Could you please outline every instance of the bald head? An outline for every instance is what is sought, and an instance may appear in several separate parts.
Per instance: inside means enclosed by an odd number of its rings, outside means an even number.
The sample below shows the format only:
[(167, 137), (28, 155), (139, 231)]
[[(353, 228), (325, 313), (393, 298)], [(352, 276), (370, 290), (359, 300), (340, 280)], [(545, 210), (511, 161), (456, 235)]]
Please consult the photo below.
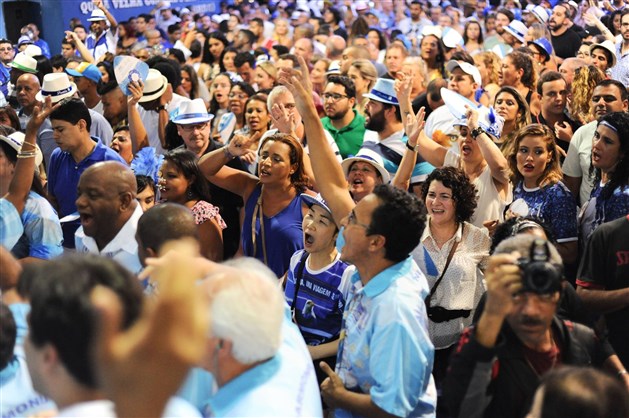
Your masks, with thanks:
[(94, 164), (84, 171), (81, 177), (88, 175), (91, 176), (101, 182), (105, 187), (116, 190), (119, 193), (131, 193), (134, 199), (137, 193), (137, 185), (135, 176), (133, 172), (128, 166), (117, 161), (105, 161)]
[(345, 75), (348, 72), (352, 62), (358, 59), (364, 59), (369, 60), (371, 59), (369, 51), (364, 47), (356, 46), (347, 47), (343, 52), (340, 65), (341, 72)]
[(340, 60), (344, 49), (346, 48), (347, 44), (344, 38), (340, 36), (336, 35), (331, 35), (326, 42), (326, 54), (328, 59), (333, 60)]
[(28, 73), (25, 73), (18, 77), (15, 89), (18, 102), (29, 115), (36, 103), (37, 105), (36, 95), (41, 89), (39, 81), (36, 75)]
[(572, 82), (574, 78), (574, 74), (577, 68), (583, 67), (587, 65), (586, 61), (579, 58), (571, 57), (565, 59), (559, 68), (559, 72), (564, 78), (566, 82), (568, 87), (571, 87)]

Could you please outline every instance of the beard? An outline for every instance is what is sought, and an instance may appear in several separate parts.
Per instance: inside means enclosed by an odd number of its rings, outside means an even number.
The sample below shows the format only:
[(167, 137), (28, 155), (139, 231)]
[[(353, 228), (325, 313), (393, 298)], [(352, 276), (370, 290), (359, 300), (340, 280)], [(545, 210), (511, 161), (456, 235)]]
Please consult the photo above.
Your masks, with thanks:
[(386, 123), (384, 116), (384, 110), (379, 112), (372, 115), (368, 113), (366, 114), (369, 116), (369, 120), (364, 127), (368, 130), (371, 130), (376, 132), (380, 132), (384, 130)]

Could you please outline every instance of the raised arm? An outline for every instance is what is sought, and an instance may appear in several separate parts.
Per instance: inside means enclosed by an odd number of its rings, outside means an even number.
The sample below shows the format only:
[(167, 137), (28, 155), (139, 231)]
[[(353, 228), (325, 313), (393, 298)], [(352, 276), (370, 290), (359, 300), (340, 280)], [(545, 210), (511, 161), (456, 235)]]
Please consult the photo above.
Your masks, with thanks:
[[(328, 204), (332, 212), (335, 222), (340, 225), (342, 219), (350, 213), (355, 204), (349, 192), (343, 171), (326, 139), (323, 127), (318, 115), (312, 99), (312, 84), (307, 71), (287, 70), (282, 69), (279, 78), (279, 82), (287, 87), (295, 98), (297, 109), (302, 117), (308, 137), (308, 142), (310, 153), (310, 158), (319, 191)], [(308, 68), (304, 60), (300, 57), (300, 68)]]
[[(506, 189), (509, 182), (509, 169), (507, 160), (499, 148), (487, 133), (483, 132), (476, 139), (479, 148), (490, 169), (492, 177), (499, 189)], [(479, 127), (478, 120), (478, 112), (466, 105), (466, 116), (468, 129), (471, 131)]]
[(95, 59), (83, 42), (79, 38), (77, 34), (72, 31), (65, 31), (67, 41), (72, 41), (76, 46), (77, 49), (83, 60), (90, 63), (94, 63)]
[(423, 130), (425, 110), (423, 106), (418, 112), (416, 116), (412, 113), (406, 114), (405, 132), (408, 138), (407, 146), (399, 167), (392, 181), (392, 185), (403, 190), (409, 190), (412, 173), (416, 163), (417, 155), (417, 140), (419, 133)]
[(134, 155), (144, 147), (149, 146), (148, 135), (142, 122), (137, 106), (137, 104), (143, 93), (143, 84), (141, 80), (134, 82), (129, 83), (128, 87), (130, 94), (127, 99), (128, 103), (128, 116), (129, 130), (132, 146), (132, 152)]
[(217, 149), (205, 155), (199, 160), (198, 164), (201, 171), (207, 180), (218, 186), (241, 196), (245, 201), (258, 183), (259, 179), (247, 172), (242, 171), (226, 166), (227, 163), (233, 159), (253, 152), (247, 148), (249, 139), (241, 136), (236, 136), (225, 146)]
[(36, 140), (38, 130), (52, 111), (60, 106), (59, 103), (52, 107), (50, 96), (46, 96), (46, 102), (44, 106), (35, 106), (31, 117), (26, 127), (25, 138), (20, 151), (17, 156), (17, 161), (13, 178), (10, 183), (8, 192), (4, 197), (15, 206), (16, 210), (21, 214), (24, 209), (25, 201), (30, 191), (35, 170)]
[(112, 33), (115, 32), (116, 28), (117, 28), (118, 24), (117, 20), (115, 18), (104, 5), (102, 0), (93, 0), (94, 5), (100, 9), (105, 15), (110, 25), (110, 29), (108, 29), (112, 31)]

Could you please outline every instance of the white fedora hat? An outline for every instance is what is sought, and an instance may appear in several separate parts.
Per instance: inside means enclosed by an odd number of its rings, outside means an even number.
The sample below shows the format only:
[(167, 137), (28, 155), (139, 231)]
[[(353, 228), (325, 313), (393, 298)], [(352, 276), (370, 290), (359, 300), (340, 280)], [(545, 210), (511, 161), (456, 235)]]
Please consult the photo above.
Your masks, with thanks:
[(70, 82), (67, 73), (49, 73), (44, 76), (42, 88), (36, 95), (36, 101), (44, 102), (46, 96), (50, 96), (52, 103), (56, 103), (66, 98), (71, 97), (76, 93), (77, 89), (76, 85)]
[(611, 63), (608, 63), (608, 68), (614, 67), (616, 64), (617, 59), (615, 47), (613, 42), (609, 40), (605, 40), (604, 42), (591, 45), (589, 49), (590, 49), (590, 53), (592, 53), (594, 49), (599, 48), (603, 49), (608, 52), (610, 57), (611, 57)]
[(525, 42), (525, 37), (528, 33), (528, 29), (525, 24), (517, 20), (514, 20), (509, 23), (508, 27), (503, 28), (521, 42)]
[(140, 104), (141, 103), (149, 102), (160, 97), (166, 90), (168, 85), (168, 81), (166, 77), (161, 74), (162, 73), (155, 69), (149, 69), (147, 77), (144, 83), (144, 87), (143, 96), (139, 100)]
[(33, 74), (37, 73), (37, 61), (33, 58), (23, 53), (19, 53), (15, 55), (14, 60), (11, 62), (10, 66), (19, 70)]
[(40, 47), (36, 45), (32, 44), (29, 44), (22, 52), (26, 55), (32, 57), (40, 55), (42, 55), (42, 51)]
[(203, 99), (199, 98), (192, 100), (186, 100), (180, 104), (178, 113), (171, 122), (183, 125), (203, 123), (212, 120), (214, 116), (208, 113)]
[(382, 158), (379, 154), (372, 150), (367, 148), (361, 148), (358, 152), (356, 156), (347, 158), (343, 160), (341, 164), (346, 178), (348, 177), (350, 166), (355, 162), (365, 162), (373, 165), (380, 174), (382, 178), (384, 184), (388, 184), (390, 180), (390, 175), (384, 167), (384, 162)]
[(392, 105), (399, 106), (399, 104), (394, 87), (394, 80), (378, 78), (374, 86), (370, 92), (363, 96), (375, 101)]
[(101, 10), (97, 8), (93, 10), (92, 9), (91, 16), (86, 20), (91, 22), (95, 21), (98, 21), (107, 20), (105, 13)]
[(550, 16), (549, 14), (549, 10), (544, 7), (540, 5), (536, 5), (538, 6), (533, 7), (531, 13), (537, 18), (540, 23), (545, 24), (546, 24)]
[[(19, 153), (25, 138), (25, 134), (21, 132), (17, 131), (7, 136), (0, 135), (0, 140), (6, 143), (10, 146), (17, 152)], [(35, 145), (36, 149), (35, 162), (36, 168), (42, 163), (43, 159), (43, 155), (39, 147), (40, 146)]]
[(464, 46), (464, 38), (460, 35), (458, 31), (452, 28), (445, 28), (442, 33), (442, 41), (445, 46), (450, 49), (455, 48), (458, 46)]

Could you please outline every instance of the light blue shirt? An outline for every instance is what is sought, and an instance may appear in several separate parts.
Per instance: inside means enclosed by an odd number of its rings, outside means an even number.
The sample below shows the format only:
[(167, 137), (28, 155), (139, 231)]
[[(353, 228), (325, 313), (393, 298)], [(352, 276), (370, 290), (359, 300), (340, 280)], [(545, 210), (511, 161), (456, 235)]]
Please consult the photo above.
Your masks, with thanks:
[(622, 54), (622, 48), (623, 42), (621, 39), (616, 45), (616, 52), (617, 64), (611, 68), (611, 78), (616, 80), (620, 82), (625, 86), (629, 85), (629, 52)]
[[(388, 413), (402, 417), (435, 417), (436, 393), (431, 373), (434, 359), (434, 348), (428, 333), (428, 321), (424, 301), (429, 291), (426, 279), (412, 258), (407, 259), (382, 271), (363, 286), (357, 271), (350, 266), (344, 274), (350, 274), (352, 285), (349, 292), (348, 303), (344, 316), (336, 370), (348, 390), (369, 395), (375, 404)], [(335, 412), (338, 418), (359, 416), (338, 408)]]
[(61, 225), (57, 213), (46, 199), (35, 192), (31, 191), (28, 196), (21, 218), (24, 228), (24, 234), (12, 250), (13, 254), (17, 258), (33, 257), (48, 260), (62, 255), (63, 251), (63, 235)]
[(4, 198), (0, 198), (0, 244), (9, 250), (13, 248), (20, 238), (24, 231), (20, 215), (15, 207), (11, 202)]

